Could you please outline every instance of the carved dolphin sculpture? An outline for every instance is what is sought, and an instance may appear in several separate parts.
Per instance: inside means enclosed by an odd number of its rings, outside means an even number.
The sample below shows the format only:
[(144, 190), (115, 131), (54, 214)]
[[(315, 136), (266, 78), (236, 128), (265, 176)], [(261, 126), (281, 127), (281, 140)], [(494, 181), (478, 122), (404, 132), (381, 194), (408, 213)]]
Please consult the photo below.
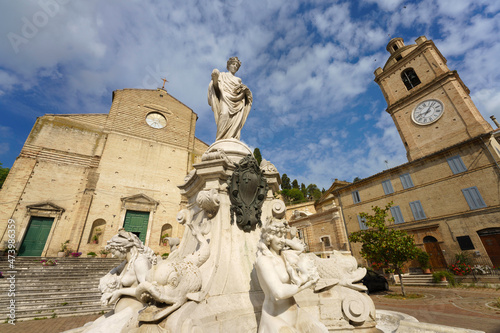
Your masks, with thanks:
[(180, 239), (176, 237), (165, 237), (165, 238), (168, 242), (170, 247), (170, 251), (172, 252), (177, 249), (177, 247), (180, 243)]
[(193, 230), (193, 234), (197, 239), (200, 244), (199, 250), (190, 255), (176, 261), (165, 260), (152, 267), (148, 274), (145, 281), (140, 284), (136, 290), (136, 297), (143, 302), (152, 304), (140, 313), (139, 317), (139, 321), (146, 322), (153, 322), (164, 318), (187, 302), (188, 299), (199, 301), (196, 297), (201, 288), (202, 284), (201, 272), (199, 268), (208, 258), (210, 254), (209, 244), (203, 236), (199, 233), (195, 234)]

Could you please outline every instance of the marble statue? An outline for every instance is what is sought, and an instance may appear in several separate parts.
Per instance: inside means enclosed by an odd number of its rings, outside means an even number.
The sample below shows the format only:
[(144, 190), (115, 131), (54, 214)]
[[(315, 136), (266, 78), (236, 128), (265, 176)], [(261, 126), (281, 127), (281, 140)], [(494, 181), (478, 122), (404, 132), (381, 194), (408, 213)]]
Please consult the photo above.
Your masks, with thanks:
[(262, 312), (258, 333), (292, 332), (328, 332), (327, 328), (320, 322), (316, 320), (308, 313), (297, 305), (294, 296), (301, 291), (313, 287), (320, 277), (309, 259), (303, 260), (300, 256), (304, 249), (303, 245), (298, 241), (285, 238), (289, 228), (286, 221), (272, 218), (262, 230), (261, 238), (259, 242), (255, 266), (259, 282), (265, 296), (262, 308)]
[(165, 237), (165, 238), (168, 242), (170, 249), (170, 253), (171, 253), (176, 250), (178, 246), (180, 243), (180, 238), (176, 237)]
[(199, 249), (193, 253), (183, 258), (163, 261), (152, 267), (147, 276), (146, 281), (140, 283), (136, 290), (136, 297), (145, 303), (151, 304), (146, 309), (141, 312), (138, 318), (140, 322), (156, 322), (164, 318), (190, 300), (199, 300), (196, 293), (200, 291), (202, 284), (202, 277), (199, 267), (207, 260), (210, 255), (210, 249), (207, 241), (201, 232), (188, 225), (199, 244)]
[(77, 330), (77, 332), (92, 333), (98, 333), (121, 332), (124, 326), (131, 322), (137, 322), (138, 312), (145, 307), (145, 303), (136, 298), (136, 288), (140, 283), (145, 281), (147, 274), (151, 267), (157, 263), (157, 258), (154, 254), (153, 250), (143, 245), (142, 241), (133, 233), (120, 229), (119, 232), (108, 241), (105, 249), (111, 252), (113, 257), (124, 259), (122, 263), (100, 279), (99, 288), (102, 294), (101, 301), (103, 305), (115, 304), (113, 310), (94, 321)]
[(241, 66), (240, 60), (236, 57), (232, 57), (227, 62), (227, 68), (229, 72), (220, 72), (216, 69), (212, 70), (211, 80), (208, 90), (208, 103), (212, 108), (217, 126), (216, 141), (224, 139), (229, 139), (233, 138), (239, 140), (241, 131), (251, 109), (253, 99), (252, 94), (248, 87), (243, 84), (240, 78), (236, 77), (235, 74)]
[(143, 307), (143, 304), (135, 298), (136, 288), (141, 282), (145, 281), (146, 275), (149, 270), (156, 261), (156, 257), (151, 249), (145, 246), (136, 235), (121, 228), (119, 232), (108, 241), (105, 250), (110, 251), (113, 256), (124, 260), (121, 264), (112, 270), (100, 280), (99, 287), (102, 293), (101, 301), (104, 305), (115, 304), (115, 313), (120, 311), (124, 307), (130, 307), (132, 302), (137, 306)]

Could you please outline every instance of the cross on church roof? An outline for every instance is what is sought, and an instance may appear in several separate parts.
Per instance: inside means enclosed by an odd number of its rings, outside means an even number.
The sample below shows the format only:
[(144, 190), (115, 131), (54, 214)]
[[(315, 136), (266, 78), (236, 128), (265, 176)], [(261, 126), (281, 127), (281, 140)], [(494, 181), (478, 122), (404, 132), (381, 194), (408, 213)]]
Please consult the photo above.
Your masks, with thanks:
[(163, 84), (162, 89), (164, 89), (165, 83), (170, 81), (166, 80), (166, 78), (161, 78), (162, 81), (163, 79)]

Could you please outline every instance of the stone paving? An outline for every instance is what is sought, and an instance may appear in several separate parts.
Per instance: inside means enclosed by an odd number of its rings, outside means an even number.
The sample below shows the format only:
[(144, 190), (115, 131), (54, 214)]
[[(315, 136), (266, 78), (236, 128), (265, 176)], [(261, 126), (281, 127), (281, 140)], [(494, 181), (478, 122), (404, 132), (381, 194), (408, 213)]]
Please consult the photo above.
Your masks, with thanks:
[[(415, 317), (420, 321), (437, 324), (480, 330), (490, 333), (500, 333), (500, 309), (487, 304), (497, 301), (500, 297), (500, 290), (493, 289), (473, 288), (469, 289), (457, 288), (413, 287), (406, 287), (405, 290), (409, 293), (418, 293), (425, 294), (425, 298), (404, 300), (388, 299), (383, 297), (386, 293), (376, 293), (371, 295), (377, 309), (389, 310), (403, 312)], [(83, 326), (87, 322), (95, 320), (99, 315), (86, 315), (88, 316), (68, 317), (20, 322), (15, 325), (5, 324), (0, 324), (0, 333), (59, 333), (74, 328)], [(389, 293), (401, 293), (400, 286), (391, 286)]]
[[(500, 333), (500, 308), (494, 307), (492, 303), (498, 301), (500, 297), (500, 290), (483, 288), (447, 288), (425, 287), (405, 287), (406, 293), (415, 293), (424, 294), (426, 298), (401, 300), (395, 299), (390, 299), (383, 297), (387, 292), (376, 293), (371, 295), (377, 309), (396, 311), (408, 314), (423, 322), (484, 331), (488, 333)], [(398, 286), (390, 286), (390, 293), (401, 293), (401, 288)]]
[(63, 317), (38, 320), (31, 320), (18, 322), (13, 325), (4, 323), (0, 325), (0, 333), (56, 333), (63, 332), (67, 330), (83, 326), (87, 322), (96, 320), (101, 315), (86, 315), (84, 316)]

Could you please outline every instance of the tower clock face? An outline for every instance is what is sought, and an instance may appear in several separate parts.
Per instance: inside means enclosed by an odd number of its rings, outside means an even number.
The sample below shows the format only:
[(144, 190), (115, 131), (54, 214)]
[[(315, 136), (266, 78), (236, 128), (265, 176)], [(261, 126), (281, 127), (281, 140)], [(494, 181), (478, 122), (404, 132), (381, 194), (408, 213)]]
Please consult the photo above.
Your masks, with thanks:
[(154, 128), (159, 129), (163, 128), (167, 125), (167, 121), (165, 117), (161, 114), (156, 112), (151, 112), (153, 113), (149, 113), (146, 117), (146, 121), (148, 125)]
[(438, 100), (434, 99), (430, 99), (422, 102), (413, 110), (412, 115), (412, 119), (416, 124), (421, 125), (428, 125), (435, 122), (442, 116), (444, 109), (442, 102)]

